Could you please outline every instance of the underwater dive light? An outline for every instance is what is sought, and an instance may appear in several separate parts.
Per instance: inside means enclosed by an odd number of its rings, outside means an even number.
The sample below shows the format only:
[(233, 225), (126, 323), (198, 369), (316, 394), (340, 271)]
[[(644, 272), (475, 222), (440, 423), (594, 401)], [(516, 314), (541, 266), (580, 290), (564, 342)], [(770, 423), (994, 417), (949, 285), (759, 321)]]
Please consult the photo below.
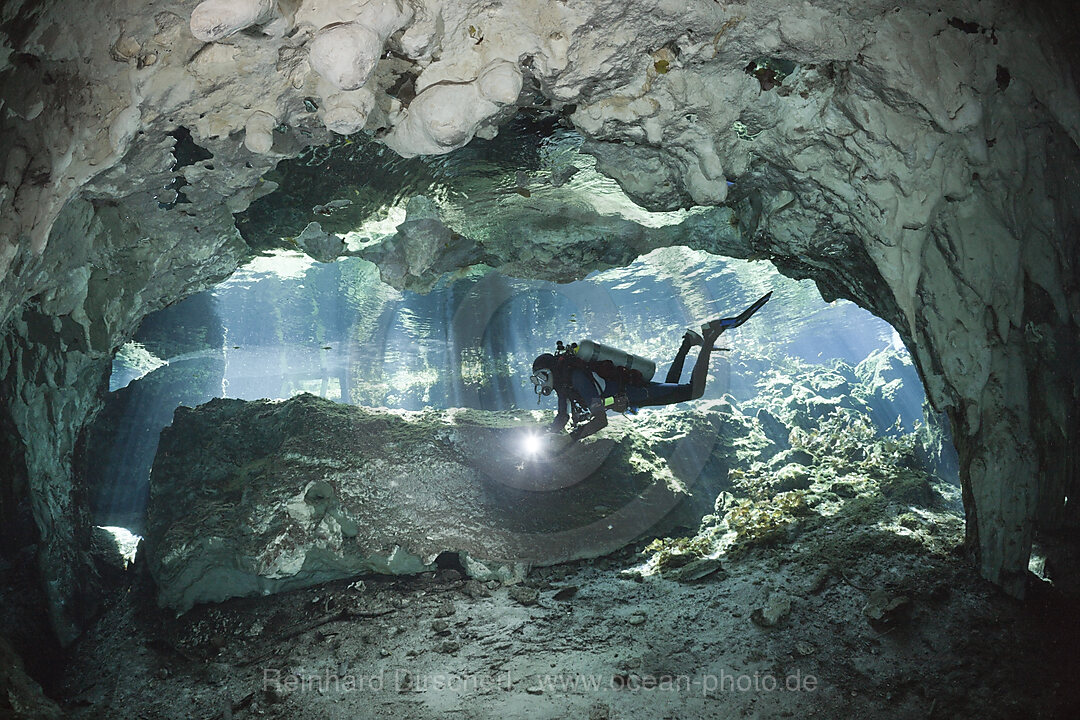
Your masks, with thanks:
[(541, 451), (544, 445), (542, 437), (537, 432), (528, 432), (523, 436), (522, 443), (522, 447), (524, 454), (531, 456), (535, 455)]

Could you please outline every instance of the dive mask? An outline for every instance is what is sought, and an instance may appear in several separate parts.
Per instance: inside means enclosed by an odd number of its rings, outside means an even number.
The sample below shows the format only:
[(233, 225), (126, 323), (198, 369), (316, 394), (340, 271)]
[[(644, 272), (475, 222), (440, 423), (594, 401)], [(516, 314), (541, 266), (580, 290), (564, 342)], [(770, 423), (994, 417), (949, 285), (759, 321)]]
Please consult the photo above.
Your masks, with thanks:
[(551, 369), (543, 368), (536, 371), (531, 377), (534, 386), (534, 390), (538, 397), (538, 402), (540, 397), (550, 395), (554, 388), (553, 383), (553, 375)]

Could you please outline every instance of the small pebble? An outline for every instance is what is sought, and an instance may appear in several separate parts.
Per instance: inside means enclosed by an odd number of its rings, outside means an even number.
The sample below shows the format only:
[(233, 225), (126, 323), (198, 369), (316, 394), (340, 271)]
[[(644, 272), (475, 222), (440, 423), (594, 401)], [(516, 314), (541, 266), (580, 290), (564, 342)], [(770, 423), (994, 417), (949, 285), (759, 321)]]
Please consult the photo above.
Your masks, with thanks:
[(537, 604), (539, 596), (539, 591), (534, 588), (518, 585), (510, 587), (508, 591), (509, 596), (520, 604), (528, 606)]

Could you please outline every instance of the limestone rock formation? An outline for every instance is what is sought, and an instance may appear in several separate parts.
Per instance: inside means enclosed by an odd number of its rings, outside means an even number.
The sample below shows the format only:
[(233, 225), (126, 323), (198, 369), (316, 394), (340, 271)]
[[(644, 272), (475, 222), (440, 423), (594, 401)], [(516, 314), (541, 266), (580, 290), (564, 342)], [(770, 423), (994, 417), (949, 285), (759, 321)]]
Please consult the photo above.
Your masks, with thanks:
[(522, 75), (516, 64), (503, 61), (487, 67), (471, 82), (452, 84), (437, 84), (420, 93), (414, 100), (404, 118), (385, 139), (386, 144), (403, 156), (410, 157), (419, 154), (441, 154), (464, 146), (486, 125), (490, 135), (494, 133), (494, 120), (502, 110), (508, 107), (513, 110), (522, 87)]
[(0, 320), (6, 327), (1, 358), (5, 465), (15, 468), (4, 516), (31, 509), (44, 583), (61, 638), (75, 637), (88, 527), (75, 495), (71, 463), (80, 430), (93, 414), (108, 358), (147, 313), (227, 274), (243, 255), (231, 215), (275, 187), (260, 177), (279, 160), (326, 141), (329, 131), (371, 133), (404, 154), (450, 151), (477, 134), (488, 137), (522, 104), (561, 116), (589, 139), (602, 168), (649, 209), (727, 203), (741, 232), (728, 254), (768, 258), (792, 277), (814, 277), (826, 298), (848, 297), (892, 323), (909, 347), (934, 406), (951, 417), (964, 482), (970, 545), (986, 578), (1022, 595), (1032, 536), (1079, 526), (1080, 366), (1074, 363), (1080, 332), (1075, 169), (1080, 162), (1074, 8), (1067, 2), (843, 0), (625, 3), (612, 0), (537, 1), (331, 0), (327, 2), (180, 2), (167, 7), (113, 0), (11, 1), (0, 12), (0, 274)]
[(432, 568), (441, 552), (460, 554), (465, 569), (480, 580), (512, 573), (513, 566), (545, 565), (604, 555), (635, 539), (677, 524), (695, 525), (710, 506), (735, 459), (732, 442), (750, 430), (740, 418), (717, 412), (644, 414), (630, 423), (616, 423), (597, 439), (575, 444), (564, 436), (537, 439), (542, 448), (530, 451), (525, 439), (539, 430), (532, 414), (458, 410), (419, 412), (372, 410), (336, 404), (309, 394), (282, 402), (214, 400), (195, 409), (178, 408), (172, 425), (163, 431), (152, 474), (146, 543), (160, 604), (183, 611), (200, 602), (275, 592), (368, 572), (413, 573)]
[(58, 720), (64, 717), (64, 713), (59, 706), (44, 694), (39, 684), (26, 673), (22, 659), (14, 651), (6, 638), (0, 636), (0, 708), (5, 716), (14, 720)]

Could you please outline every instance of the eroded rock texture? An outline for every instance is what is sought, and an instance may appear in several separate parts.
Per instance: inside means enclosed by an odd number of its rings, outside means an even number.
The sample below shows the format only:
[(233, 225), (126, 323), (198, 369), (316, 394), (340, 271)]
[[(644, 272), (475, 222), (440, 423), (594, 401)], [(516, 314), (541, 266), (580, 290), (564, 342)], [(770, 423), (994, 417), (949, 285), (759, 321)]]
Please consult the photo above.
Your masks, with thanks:
[(41, 277), (59, 284), (32, 298), (10, 322), (0, 352), (0, 390), (5, 400), (4, 412), (22, 456), (7, 465), (15, 491), (3, 522), (29, 509), (37, 531), (16, 540), (21, 543), (39, 542), (38, 558), (56, 632), (64, 642), (75, 638), (83, 619), (94, 612), (94, 576), (87, 553), (90, 528), (80, 481), (71, 468), (80, 447), (80, 431), (98, 410), (113, 352), (137, 327), (145, 313), (203, 287), (210, 280), (224, 277), (243, 256), (244, 246), (235, 232), (214, 234), (201, 243), (186, 240), (198, 219), (175, 219), (170, 227), (162, 217), (134, 220), (118, 206), (79, 200), (68, 203), (53, 229), (57, 235), (38, 261)]
[(0, 320), (9, 324), (3, 350), (5, 423), (18, 434), (10, 452), (19, 489), (6, 504), (32, 507), (57, 628), (69, 640), (78, 624), (65, 606), (76, 594), (80, 524), (69, 462), (80, 429), (95, 408), (94, 386), (109, 355), (146, 313), (227, 272), (241, 255), (230, 215), (272, 188), (258, 179), (267, 167), (334, 132), (370, 132), (403, 155), (451, 151), (477, 136), (488, 137), (522, 104), (566, 115), (610, 174), (640, 203), (653, 209), (726, 203), (737, 212), (741, 235), (729, 254), (768, 257), (789, 275), (815, 278), (826, 297), (848, 296), (893, 323), (910, 346), (935, 406), (950, 413), (961, 458), (971, 541), (986, 577), (1021, 595), (1032, 533), (1075, 529), (1078, 522), (1078, 331), (1076, 174), (1080, 117), (1073, 61), (1076, 22), (1068, 4), (962, 0), (905, 3), (845, 0), (645, 3), (516, 0), (499, 4), (433, 0), (178, 2), (167, 7), (120, 1), (34, 3), (16, 0), (2, 7), (0, 190)]
[(683, 415), (653, 413), (633, 426), (621, 422), (586, 444), (550, 435), (531, 453), (526, 438), (538, 430), (532, 414), (459, 410), (419, 412), (372, 410), (337, 404), (312, 395), (301, 395), (282, 403), (216, 399), (195, 409), (178, 408), (173, 424), (163, 431), (153, 470), (147, 532), (148, 556), (161, 604), (183, 611), (200, 602), (275, 592), (370, 572), (401, 574), (431, 569), (440, 553), (459, 555), (467, 572), (478, 579), (513, 576), (518, 568), (603, 556), (644, 534), (677, 524), (693, 526), (709, 511), (735, 457), (733, 441), (749, 433), (750, 425), (744, 417), (710, 410)]

